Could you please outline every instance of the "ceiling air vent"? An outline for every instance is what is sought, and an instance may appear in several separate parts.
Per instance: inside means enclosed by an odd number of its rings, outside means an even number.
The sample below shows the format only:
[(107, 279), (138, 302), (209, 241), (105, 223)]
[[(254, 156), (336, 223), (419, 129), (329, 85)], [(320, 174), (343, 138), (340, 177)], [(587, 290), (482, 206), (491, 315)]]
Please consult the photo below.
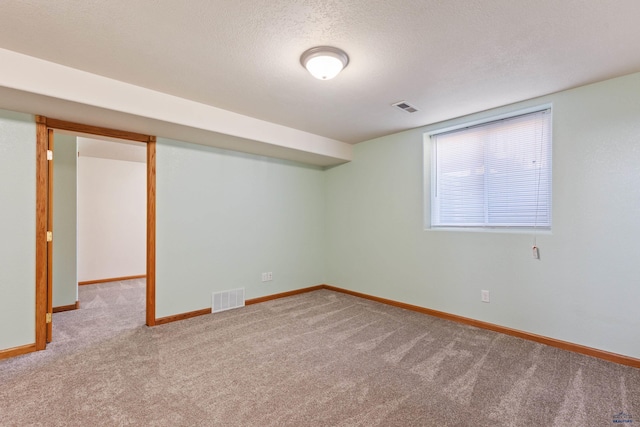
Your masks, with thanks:
[(411, 113), (417, 112), (418, 110), (417, 108), (410, 104), (405, 101), (401, 101), (393, 104), (391, 105), (394, 106), (406, 112)]

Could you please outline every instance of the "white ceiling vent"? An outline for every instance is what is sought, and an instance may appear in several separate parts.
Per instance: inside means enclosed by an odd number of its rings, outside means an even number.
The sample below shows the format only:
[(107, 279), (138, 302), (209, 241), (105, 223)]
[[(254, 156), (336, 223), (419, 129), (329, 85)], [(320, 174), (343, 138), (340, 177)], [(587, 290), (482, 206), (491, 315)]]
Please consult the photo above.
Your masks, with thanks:
[(416, 107), (410, 104), (405, 101), (401, 101), (396, 103), (392, 104), (392, 106), (396, 107), (406, 112), (411, 113), (417, 112), (418, 110)]

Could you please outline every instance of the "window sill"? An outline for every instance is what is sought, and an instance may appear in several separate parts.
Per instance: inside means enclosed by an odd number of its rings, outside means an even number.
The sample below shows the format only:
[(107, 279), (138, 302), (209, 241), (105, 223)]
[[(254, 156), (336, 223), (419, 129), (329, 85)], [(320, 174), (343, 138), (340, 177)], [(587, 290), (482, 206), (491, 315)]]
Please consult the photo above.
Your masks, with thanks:
[(423, 231), (433, 231), (437, 232), (441, 231), (468, 232), (501, 233), (506, 234), (524, 234), (529, 235), (533, 234), (542, 235), (552, 235), (552, 230), (548, 228), (516, 227), (426, 227)]

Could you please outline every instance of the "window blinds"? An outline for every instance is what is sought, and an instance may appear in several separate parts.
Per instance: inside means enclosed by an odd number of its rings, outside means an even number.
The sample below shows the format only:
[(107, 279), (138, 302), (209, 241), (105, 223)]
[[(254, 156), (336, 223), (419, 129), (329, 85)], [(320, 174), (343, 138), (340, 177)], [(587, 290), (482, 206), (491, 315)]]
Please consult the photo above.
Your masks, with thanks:
[(541, 111), (525, 114), (431, 136), (433, 146), (431, 227), (504, 227), (551, 228), (551, 112), (549, 108)]

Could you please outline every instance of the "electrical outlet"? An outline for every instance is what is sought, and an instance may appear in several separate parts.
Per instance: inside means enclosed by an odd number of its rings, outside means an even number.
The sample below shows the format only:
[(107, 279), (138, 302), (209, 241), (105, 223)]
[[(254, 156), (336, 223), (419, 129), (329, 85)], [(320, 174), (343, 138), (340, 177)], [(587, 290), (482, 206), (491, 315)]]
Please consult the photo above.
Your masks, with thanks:
[(273, 280), (273, 274), (272, 272), (268, 272), (267, 275), (267, 280), (269, 281)]
[(491, 302), (490, 301), (490, 294), (488, 290), (481, 290), (481, 301), (487, 303)]
[(271, 272), (264, 272), (261, 274), (261, 278), (262, 282), (270, 281), (273, 280), (273, 273)]

